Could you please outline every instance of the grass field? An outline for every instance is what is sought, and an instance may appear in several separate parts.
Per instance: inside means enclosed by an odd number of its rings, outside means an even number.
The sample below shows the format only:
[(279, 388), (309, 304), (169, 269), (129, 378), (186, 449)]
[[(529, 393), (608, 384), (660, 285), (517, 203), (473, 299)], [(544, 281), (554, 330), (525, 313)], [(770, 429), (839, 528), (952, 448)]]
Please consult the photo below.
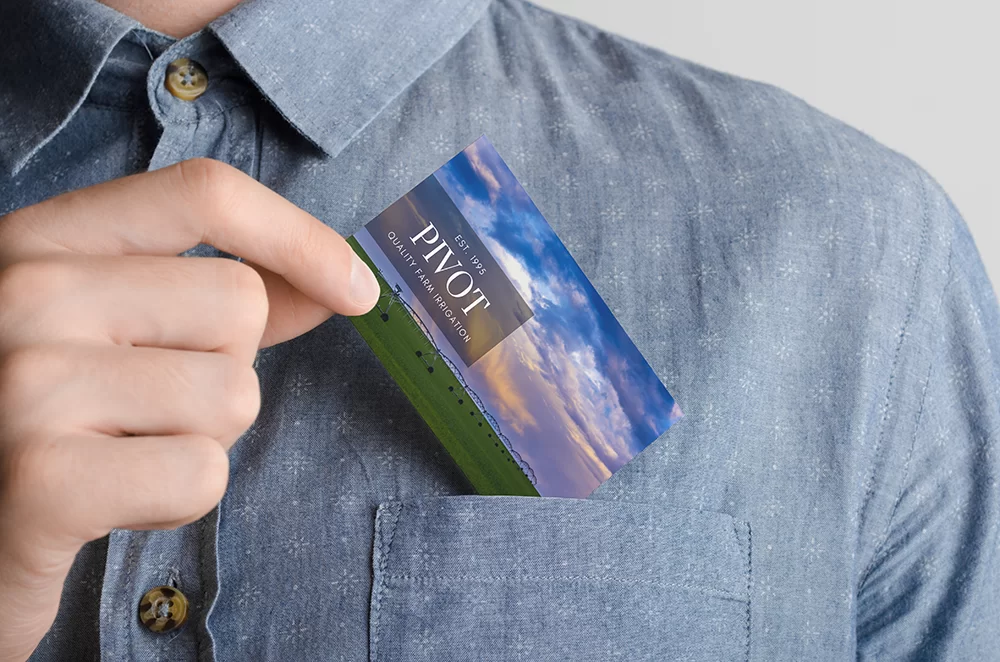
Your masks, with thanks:
[[(402, 305), (393, 305), (386, 316), (377, 308), (365, 315), (351, 318), (353, 323), (426, 422), (480, 494), (538, 496), (538, 492), (507, 450), (470, 396), (443, 359), (436, 357), (432, 345)], [(391, 287), (379, 274), (363, 249), (353, 238), (348, 238), (352, 247), (375, 272), (384, 295), (391, 293)], [(383, 309), (387, 298), (381, 300)]]

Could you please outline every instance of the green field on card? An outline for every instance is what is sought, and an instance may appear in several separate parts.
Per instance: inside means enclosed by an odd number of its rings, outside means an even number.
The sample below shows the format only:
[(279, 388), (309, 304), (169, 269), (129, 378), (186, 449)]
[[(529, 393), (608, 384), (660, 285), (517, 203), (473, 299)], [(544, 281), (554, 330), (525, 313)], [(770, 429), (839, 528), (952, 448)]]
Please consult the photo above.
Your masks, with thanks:
[(391, 287), (381, 276), (357, 241), (349, 237), (349, 244), (375, 272), (383, 293), (379, 306), (367, 314), (351, 318), (352, 322), (425, 421), (480, 494), (538, 496), (536, 489), (500, 440), (481, 410), (442, 357), (435, 350), (432, 343), (404, 306), (393, 299)]

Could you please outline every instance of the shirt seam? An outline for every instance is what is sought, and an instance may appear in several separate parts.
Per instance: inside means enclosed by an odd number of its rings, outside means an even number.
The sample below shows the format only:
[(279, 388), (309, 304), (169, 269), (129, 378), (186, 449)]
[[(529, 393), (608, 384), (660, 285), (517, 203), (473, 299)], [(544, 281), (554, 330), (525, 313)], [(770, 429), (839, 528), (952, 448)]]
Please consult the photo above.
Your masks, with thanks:
[(638, 578), (634, 579), (605, 575), (490, 575), (423, 575), (393, 574), (383, 576), (383, 580), (421, 584), (463, 582), (488, 584), (548, 582), (595, 583), (617, 583), (630, 586), (637, 585), (667, 587), (691, 591), (719, 598), (729, 599), (742, 603), (749, 602), (746, 595), (702, 584)]
[[(370, 662), (376, 662), (378, 654), (379, 631), (381, 608), (381, 602), (386, 590), (387, 577), (386, 573), (389, 563), (389, 556), (397, 524), (402, 508), (402, 504), (398, 502), (393, 502), (378, 510), (375, 519), (375, 552), (373, 556), (373, 561), (377, 559), (378, 563), (373, 568), (372, 592), (370, 608), (369, 626), (370, 630), (369, 653)], [(381, 523), (383, 512), (386, 518), (385, 524)]]
[[(890, 550), (886, 548), (897, 511), (905, 492), (906, 482), (909, 476), (910, 463), (917, 444), (930, 376), (937, 360), (935, 356), (929, 363), (921, 394), (921, 398), (914, 421), (914, 428), (909, 447), (904, 460), (899, 488), (891, 506), (883, 532), (872, 553), (872, 558), (866, 566), (858, 585), (857, 594), (860, 595), (865, 588), (875, 568)], [(916, 304), (916, 294), (917, 286), (926, 259), (929, 234), (930, 214), (928, 199), (927, 183), (923, 176), (920, 176), (923, 212), (921, 238), (920, 258), (914, 270), (906, 316), (899, 334), (900, 338), (895, 351), (885, 399), (886, 405), (890, 404), (895, 394), (893, 388), (902, 350)], [(886, 423), (889, 417), (888, 406), (881, 420), (879, 432), (873, 454), (871, 475), (866, 492), (864, 503), (870, 503), (875, 491), (876, 461), (884, 439)], [(948, 267), (949, 281), (952, 268), (953, 244), (949, 248)], [(943, 301), (947, 286), (947, 280), (940, 293), (940, 300)]]
[(215, 640), (210, 625), (210, 620), (221, 594), (221, 583), (219, 579), (218, 541), (219, 531), (219, 523), (221, 515), (221, 501), (208, 515), (208, 535), (203, 542), (207, 547), (207, 556), (210, 560), (210, 580), (209, 591), (211, 598), (202, 608), (203, 612), (203, 637), (207, 642), (208, 650), (204, 655), (205, 659), (211, 661), (216, 659), (216, 651)]
[[(746, 621), (745, 625), (746, 633), (746, 662), (750, 662), (751, 658), (752, 626), (753, 592), (753, 565), (752, 548), (753, 550), (752, 525), (748, 522), (744, 522), (747, 538), (746, 567)], [(737, 527), (734, 521), (734, 529)]]
[[(122, 602), (125, 606), (131, 602), (129, 590), (132, 585), (132, 579), (133, 559), (137, 534), (136, 532), (128, 531), (124, 531), (129, 541), (126, 548), (125, 567), (125, 580), (121, 588)], [(133, 630), (137, 617), (133, 614), (125, 628), (126, 648), (126, 654), (131, 654), (132, 648)]]
[[(199, 608), (201, 612), (198, 625), (194, 630), (194, 646), (196, 659), (200, 660), (205, 659), (203, 654), (204, 648), (204, 638), (202, 630), (203, 624), (200, 619), (205, 618), (207, 592), (205, 588), (205, 560), (204, 547), (206, 536), (206, 517), (202, 518), (197, 528), (198, 538), (198, 563), (199, 583), (200, 603)], [(204, 626), (207, 627), (207, 618), (204, 622)]]
[(906, 491), (906, 482), (909, 477), (909, 469), (916, 446), (920, 425), (925, 407), (926, 396), (930, 378), (935, 362), (932, 361), (928, 368), (923, 387), (910, 445), (903, 465), (900, 485), (883, 532), (877, 544), (871, 560), (864, 571), (858, 590), (859, 594), (864, 590), (871, 575), (878, 564), (892, 549), (886, 547), (898, 508)]

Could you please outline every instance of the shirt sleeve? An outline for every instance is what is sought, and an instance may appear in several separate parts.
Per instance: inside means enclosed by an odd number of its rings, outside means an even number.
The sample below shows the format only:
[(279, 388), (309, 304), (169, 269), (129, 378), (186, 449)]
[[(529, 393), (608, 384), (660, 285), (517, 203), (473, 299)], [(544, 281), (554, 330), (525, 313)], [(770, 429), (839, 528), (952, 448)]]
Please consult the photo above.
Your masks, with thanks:
[(870, 660), (969, 660), (994, 659), (1000, 649), (1000, 450), (1000, 313), (995, 295), (968, 230), (957, 211), (938, 189), (941, 200), (932, 224), (952, 241), (948, 266), (941, 271), (940, 300), (932, 305), (933, 319), (926, 332), (907, 340), (925, 345), (933, 353), (918, 414), (919, 423), (903, 468), (904, 478), (874, 559), (861, 579), (857, 599), (857, 659)]

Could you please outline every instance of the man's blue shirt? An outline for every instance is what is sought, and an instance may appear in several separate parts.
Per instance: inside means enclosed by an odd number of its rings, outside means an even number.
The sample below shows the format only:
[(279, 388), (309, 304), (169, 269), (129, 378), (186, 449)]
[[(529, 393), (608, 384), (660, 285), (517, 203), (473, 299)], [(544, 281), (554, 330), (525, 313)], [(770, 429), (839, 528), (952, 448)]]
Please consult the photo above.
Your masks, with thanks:
[[(635, 660), (996, 659), (1000, 648), (1000, 316), (994, 295), (962, 218), (935, 182), (907, 159), (776, 88), (706, 69), (516, 0), (248, 1), (189, 39), (172, 40), (90, 0), (0, 3), (0, 214), (70, 190), (198, 156), (217, 158), (245, 171), (347, 236), (481, 134), (489, 137), (685, 411), (686, 417), (586, 500), (477, 497), (346, 318), (334, 318), (301, 338), (259, 353), (264, 408), (232, 452), (230, 487), (216, 512), (175, 531), (117, 531), (83, 549), (67, 583), (56, 622), (35, 659)], [(192, 600), (190, 622), (176, 633), (155, 635), (140, 624), (136, 606), (148, 588), (174, 584)], [(174, 98), (163, 85), (167, 64), (181, 56), (198, 61), (209, 74), (209, 91), (193, 103)], [(186, 489), (161, 475), (164, 494)]]

